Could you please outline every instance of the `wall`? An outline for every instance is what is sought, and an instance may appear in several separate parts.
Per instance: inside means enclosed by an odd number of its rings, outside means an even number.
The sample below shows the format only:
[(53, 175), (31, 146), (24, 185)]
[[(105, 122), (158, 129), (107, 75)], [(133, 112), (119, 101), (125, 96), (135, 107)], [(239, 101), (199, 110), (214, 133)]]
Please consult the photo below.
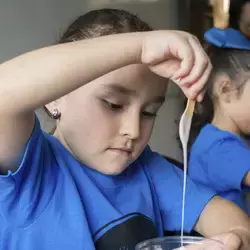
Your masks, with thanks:
[[(136, 13), (143, 19), (147, 21), (154, 27), (158, 29), (177, 28), (178, 24), (177, 14), (178, 10), (178, 0), (95, 0), (45, 0), (41, 1), (37, 0), (0, 0), (0, 32), (1, 36), (0, 51), (0, 62), (4, 61), (25, 52), (54, 43), (58, 38), (61, 31), (78, 15), (90, 9), (106, 7), (125, 9)], [(168, 100), (162, 109), (156, 123), (150, 144), (154, 150), (180, 160), (180, 151), (176, 142), (177, 128), (175, 121), (180, 115), (180, 95), (177, 89), (171, 87), (168, 96)], [(43, 128), (49, 130), (53, 124), (51, 120), (45, 119), (43, 112), (39, 109), (38, 114), (41, 119)]]

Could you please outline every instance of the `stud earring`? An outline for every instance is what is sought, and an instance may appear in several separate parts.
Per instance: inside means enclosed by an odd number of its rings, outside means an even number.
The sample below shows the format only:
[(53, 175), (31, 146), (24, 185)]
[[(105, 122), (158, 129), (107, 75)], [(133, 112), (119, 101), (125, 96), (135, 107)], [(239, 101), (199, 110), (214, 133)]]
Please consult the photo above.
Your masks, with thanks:
[(57, 110), (59, 109), (54, 109), (52, 114), (52, 118), (56, 120), (60, 118), (61, 117), (61, 113)]

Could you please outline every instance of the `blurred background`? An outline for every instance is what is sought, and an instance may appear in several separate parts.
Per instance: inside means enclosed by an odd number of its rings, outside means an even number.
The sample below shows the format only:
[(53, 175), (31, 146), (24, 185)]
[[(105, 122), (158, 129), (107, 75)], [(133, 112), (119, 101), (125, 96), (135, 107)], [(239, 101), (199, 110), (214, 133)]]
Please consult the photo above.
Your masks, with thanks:
[[(0, 32), (1, 36), (0, 45), (0, 63), (4, 61), (31, 50), (50, 45), (56, 42), (63, 31), (67, 26), (72, 21), (79, 15), (90, 10), (100, 8), (117, 8), (124, 9), (139, 15), (144, 20), (151, 24), (155, 29), (181, 29), (189, 31), (196, 35), (201, 39), (205, 30), (212, 26), (212, 12), (204, 0), (41, 0), (0, 0)], [(150, 143), (152, 149), (177, 160), (182, 160), (181, 151), (177, 141), (178, 129), (178, 123), (183, 107), (184, 99), (178, 88), (171, 84), (167, 97), (167, 101), (162, 108), (156, 123)], [(53, 121), (48, 118), (41, 108), (37, 113), (43, 128), (48, 132), (53, 126)]]

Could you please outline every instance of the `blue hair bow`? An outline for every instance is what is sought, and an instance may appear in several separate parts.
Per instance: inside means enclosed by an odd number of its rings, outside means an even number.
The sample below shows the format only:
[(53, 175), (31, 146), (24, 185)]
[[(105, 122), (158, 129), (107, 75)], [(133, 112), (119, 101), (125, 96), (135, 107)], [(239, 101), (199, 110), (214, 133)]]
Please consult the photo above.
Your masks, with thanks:
[(246, 38), (240, 31), (230, 28), (224, 29), (220, 29), (213, 27), (206, 32), (204, 36), (204, 39), (211, 44), (218, 47), (223, 48), (241, 49), (250, 50), (250, 39)]

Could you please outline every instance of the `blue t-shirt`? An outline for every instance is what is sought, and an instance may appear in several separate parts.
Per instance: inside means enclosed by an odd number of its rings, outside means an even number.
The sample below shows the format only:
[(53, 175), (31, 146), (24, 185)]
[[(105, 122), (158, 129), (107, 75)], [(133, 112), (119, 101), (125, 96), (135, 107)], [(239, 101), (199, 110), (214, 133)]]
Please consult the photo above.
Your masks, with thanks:
[[(87, 167), (75, 160), (56, 138), (45, 133), (41, 129), (37, 119), (31, 137), (29, 141), (22, 161), (17, 171), (0, 177), (0, 249), (9, 250), (50, 250), (54, 249), (67, 250), (71, 249), (78, 250), (90, 250), (94, 249), (107, 250), (117, 250), (121, 249), (132, 250), (138, 242), (157, 236), (162, 236), (164, 230), (175, 231), (180, 230), (181, 220), (182, 189), (183, 175), (181, 171), (166, 161), (163, 157), (153, 152), (147, 147), (138, 160), (137, 160), (122, 173), (116, 176), (106, 176)], [(189, 180), (187, 188), (185, 232), (191, 231), (204, 207), (214, 195), (212, 191)]]
[(197, 181), (211, 188), (224, 198), (234, 202), (239, 206), (247, 213), (246, 201), (243, 194), (250, 191), (250, 188), (245, 187), (242, 183), (244, 178), (250, 169), (250, 150), (240, 137), (229, 132), (221, 130), (211, 124), (206, 124), (202, 129), (191, 149), (190, 156), (188, 173), (190, 178), (195, 181)]

